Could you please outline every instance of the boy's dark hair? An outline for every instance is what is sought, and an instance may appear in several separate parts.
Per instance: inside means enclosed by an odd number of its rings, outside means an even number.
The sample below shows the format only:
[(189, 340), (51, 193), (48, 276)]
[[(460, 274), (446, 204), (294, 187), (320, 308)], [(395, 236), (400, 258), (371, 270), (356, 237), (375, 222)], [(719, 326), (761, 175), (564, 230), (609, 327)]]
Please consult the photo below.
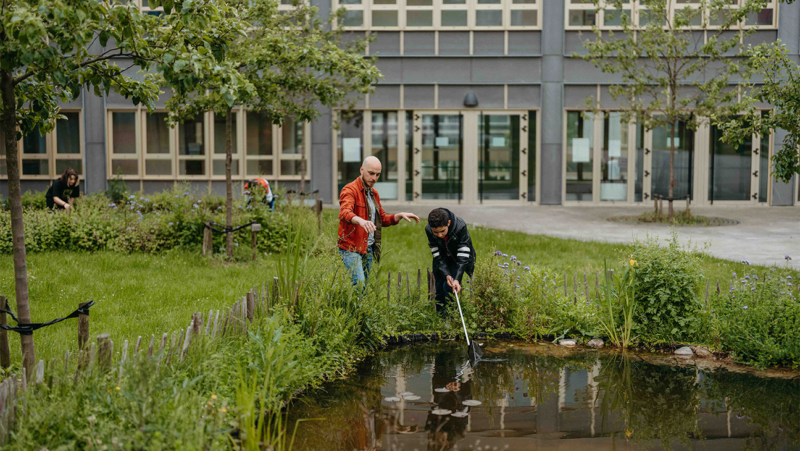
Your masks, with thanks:
[(444, 209), (438, 208), (431, 211), (428, 216), (428, 221), (429, 225), (432, 229), (437, 228), (443, 227), (448, 225), (449, 217), (448, 213)]

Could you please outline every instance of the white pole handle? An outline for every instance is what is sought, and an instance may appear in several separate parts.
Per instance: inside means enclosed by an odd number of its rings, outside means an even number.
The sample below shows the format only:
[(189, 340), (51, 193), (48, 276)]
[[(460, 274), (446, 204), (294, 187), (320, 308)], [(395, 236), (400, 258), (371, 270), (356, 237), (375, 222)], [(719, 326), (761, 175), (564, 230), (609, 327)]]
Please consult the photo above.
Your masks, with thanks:
[(468, 335), (464, 320), (458, 296), (458, 294), (454, 292), (457, 302), (458, 308), (462, 324), (465, 334), (468, 347), (470, 344), (469, 336)]

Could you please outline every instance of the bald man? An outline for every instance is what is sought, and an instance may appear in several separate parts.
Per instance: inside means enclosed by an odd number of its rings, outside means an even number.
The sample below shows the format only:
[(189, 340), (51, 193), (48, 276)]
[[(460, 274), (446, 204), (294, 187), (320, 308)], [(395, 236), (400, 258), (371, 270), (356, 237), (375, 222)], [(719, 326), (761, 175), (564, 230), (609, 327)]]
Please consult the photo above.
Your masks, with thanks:
[(373, 260), (377, 263), (380, 259), (381, 227), (388, 227), (399, 223), (402, 218), (411, 223), (412, 219), (419, 223), (419, 219), (416, 215), (406, 212), (387, 215), (381, 207), (380, 198), (374, 186), (381, 174), (382, 164), (375, 156), (369, 156), (363, 161), (358, 178), (344, 187), (341, 192), (339, 201), (340, 205), (338, 236), (338, 245), (340, 254), (351, 276), (353, 285), (366, 285)]

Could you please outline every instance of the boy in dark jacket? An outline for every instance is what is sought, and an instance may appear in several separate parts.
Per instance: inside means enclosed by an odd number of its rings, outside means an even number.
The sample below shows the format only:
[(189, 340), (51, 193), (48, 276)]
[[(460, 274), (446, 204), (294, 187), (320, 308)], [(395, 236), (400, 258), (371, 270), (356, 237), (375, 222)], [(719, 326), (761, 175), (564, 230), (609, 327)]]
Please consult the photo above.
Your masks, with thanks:
[(428, 216), (428, 223), (425, 229), (433, 258), (433, 271), (435, 280), (436, 296), (435, 294), (437, 312), (443, 313), (447, 302), (447, 294), (454, 292), (458, 294), (462, 288), (461, 281), (465, 273), (472, 277), (474, 271), (476, 256), (465, 222), (447, 209), (438, 208), (431, 211)]

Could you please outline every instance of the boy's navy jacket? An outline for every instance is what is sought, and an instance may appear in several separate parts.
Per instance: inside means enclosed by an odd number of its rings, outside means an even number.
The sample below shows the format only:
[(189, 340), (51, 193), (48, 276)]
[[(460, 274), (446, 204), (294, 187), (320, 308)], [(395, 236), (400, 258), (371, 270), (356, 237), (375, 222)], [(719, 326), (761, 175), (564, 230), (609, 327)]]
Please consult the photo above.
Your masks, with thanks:
[[(433, 269), (445, 276), (450, 275), (456, 280), (461, 281), (464, 273), (473, 266), (476, 259), (476, 254), (465, 221), (446, 209), (441, 209), (447, 212), (450, 222), (446, 241), (435, 236), (432, 231), (430, 225), (426, 225), (425, 231), (427, 235), (429, 246), (431, 250), (433, 258)], [(457, 267), (455, 274), (451, 274), (448, 270), (448, 262), (451, 264), (455, 263)]]

